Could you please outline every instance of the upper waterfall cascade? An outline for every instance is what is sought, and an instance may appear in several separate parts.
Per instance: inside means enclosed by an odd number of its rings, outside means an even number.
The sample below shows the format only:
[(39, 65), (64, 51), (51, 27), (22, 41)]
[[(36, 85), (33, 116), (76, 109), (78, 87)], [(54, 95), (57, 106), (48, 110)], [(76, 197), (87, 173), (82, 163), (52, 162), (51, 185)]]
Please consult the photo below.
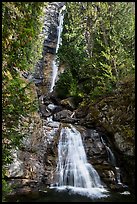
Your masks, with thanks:
[[(59, 23), (59, 26), (57, 28), (58, 36), (56, 49), (56, 53), (58, 52), (59, 46), (60, 46), (62, 42), (61, 35), (63, 28), (63, 23), (64, 15), (63, 11), (64, 11), (66, 7), (65, 5), (61, 8), (58, 19)], [(57, 77), (58, 68), (58, 64), (57, 57), (55, 56), (53, 61), (52, 64), (52, 70), (53, 68), (52, 73), (52, 79), (50, 91), (51, 92), (53, 91), (53, 87), (55, 86), (56, 77)]]

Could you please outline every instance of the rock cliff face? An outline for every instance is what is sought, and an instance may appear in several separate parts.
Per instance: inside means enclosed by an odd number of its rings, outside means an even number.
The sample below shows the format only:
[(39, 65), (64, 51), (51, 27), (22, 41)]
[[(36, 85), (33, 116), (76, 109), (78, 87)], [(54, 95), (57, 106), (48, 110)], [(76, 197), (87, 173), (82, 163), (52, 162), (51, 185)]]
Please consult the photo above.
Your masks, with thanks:
[[(46, 152), (47, 156), (47, 165), (50, 165), (50, 169), (49, 173), (53, 172), (52, 176), (53, 180), (51, 179), (51, 175), (47, 178), (48, 183), (54, 183), (54, 172), (52, 169), (56, 170), (57, 160), (57, 149), (58, 141), (60, 133), (60, 125), (58, 124), (62, 124), (65, 126), (70, 123), (74, 125), (81, 133), (85, 149), (89, 163), (91, 163), (95, 167), (99, 174), (102, 180), (107, 187), (113, 190), (117, 190), (124, 187), (127, 187), (123, 184), (128, 184), (128, 181), (122, 172), (120, 177), (122, 178), (122, 185), (117, 182), (118, 174), (117, 170), (120, 164), (118, 157), (119, 156), (116, 152), (115, 146), (112, 142), (108, 131), (103, 131), (103, 126), (99, 129), (97, 125), (91, 123), (93, 118), (89, 121), (90, 123), (86, 123), (90, 113), (87, 113), (84, 109), (82, 113), (79, 108), (77, 110), (74, 104), (72, 98), (68, 98), (64, 100), (54, 99), (54, 105), (53, 102), (53, 94), (49, 94), (42, 100), (44, 101), (45, 109), (48, 109), (48, 113), (47, 120), (52, 117), (54, 121), (47, 122), (53, 127), (57, 127), (57, 130), (52, 139), (51, 146), (48, 146), (48, 152)], [(83, 114), (87, 114), (84, 118)], [(49, 159), (51, 161), (48, 161), (48, 157)], [(45, 120), (46, 123), (46, 117)]]
[(43, 29), (42, 34), (44, 37), (42, 58), (40, 59), (35, 68), (35, 72), (33, 76), (33, 81), (34, 81), (39, 103), (39, 115), (37, 112), (33, 117), (32, 115), (32, 120), (28, 129), (27, 137), (23, 140), (20, 149), (16, 150), (13, 150), (13, 163), (8, 167), (9, 169), (7, 175), (11, 182), (17, 184), (17, 190), (20, 186), (22, 187), (27, 185), (31, 187), (35, 187), (44, 184), (49, 184), (52, 177), (54, 168), (51, 166), (54, 165), (50, 162), (52, 155), (54, 158), (54, 151), (53, 153), (54, 144), (50, 145), (51, 139), (52, 141), (52, 137), (56, 132), (58, 128), (57, 122), (55, 125), (54, 130), (53, 129), (54, 124), (51, 125), (49, 121), (43, 119), (43, 117), (47, 117), (49, 115), (49, 111), (43, 104), (43, 96), (50, 91), (49, 90), (51, 84), (52, 70), (52, 63), (55, 53), (57, 42), (57, 27), (59, 24), (58, 20), (59, 12), (61, 8), (65, 2), (49, 2), (45, 10), (45, 18), (43, 24)]
[(44, 95), (49, 92), (51, 84), (52, 72), (52, 64), (55, 54), (57, 42), (58, 33), (57, 32), (57, 28), (59, 24), (58, 18), (59, 16), (59, 12), (61, 8), (66, 3), (64, 2), (49, 2), (47, 7), (45, 10), (45, 18), (44, 22), (42, 35), (44, 35), (44, 37), (42, 59), (40, 59), (35, 68), (35, 76), (34, 76), (36, 80), (35, 85), (36, 83), (38, 96)]

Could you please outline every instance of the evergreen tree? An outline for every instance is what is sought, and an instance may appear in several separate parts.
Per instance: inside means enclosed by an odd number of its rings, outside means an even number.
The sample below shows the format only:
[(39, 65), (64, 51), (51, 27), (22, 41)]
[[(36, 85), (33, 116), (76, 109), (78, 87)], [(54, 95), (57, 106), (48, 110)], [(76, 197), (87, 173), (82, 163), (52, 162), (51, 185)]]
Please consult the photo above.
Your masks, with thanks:
[[(9, 189), (4, 179), (6, 174), (6, 165), (11, 162), (12, 159), (10, 154), (11, 150), (15, 147), (19, 147), (20, 143), (20, 139), (25, 135), (21, 132), (21, 128), (24, 124), (23, 123), (23, 117), (30, 117), (30, 113), (36, 110), (36, 99), (32, 87), (31, 83), (27, 80), (23, 78), (22, 74), (25, 72), (29, 73), (33, 71), (35, 63), (36, 63), (41, 55), (42, 49), (42, 45), (41, 40), (39, 35), (42, 29), (42, 21), (43, 9), (45, 5), (43, 2), (3, 2), (2, 5), (2, 160), (3, 170), (2, 174), (3, 180), (3, 198), (5, 194)], [(41, 46), (38, 45), (41, 44)]]
[[(62, 36), (63, 42), (62, 46), (59, 49), (58, 55), (61, 61), (66, 67), (65, 73), (69, 70), (72, 74), (72, 78), (73, 78), (77, 87), (75, 94), (76, 95), (84, 97), (84, 95), (94, 98), (104, 93), (108, 93), (118, 87), (119, 81), (123, 79), (125, 76), (134, 74), (134, 64), (135, 20), (134, 5), (129, 2), (71, 2), (66, 4), (66, 12), (64, 22), (64, 27)], [(56, 91), (62, 88), (61, 83), (61, 78), (64, 77), (61, 73), (60, 80), (57, 83)], [(72, 95), (71, 91), (67, 91), (71, 94)]]

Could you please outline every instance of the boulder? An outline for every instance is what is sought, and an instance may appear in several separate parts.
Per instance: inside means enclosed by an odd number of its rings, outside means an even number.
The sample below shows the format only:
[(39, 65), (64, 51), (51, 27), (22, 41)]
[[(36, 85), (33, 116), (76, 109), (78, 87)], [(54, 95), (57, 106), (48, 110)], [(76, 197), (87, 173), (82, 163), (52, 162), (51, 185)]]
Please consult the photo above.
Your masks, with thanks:
[(116, 132), (114, 135), (114, 139), (116, 147), (121, 150), (124, 154), (125, 155), (130, 156), (134, 156), (134, 147), (135, 149), (134, 145), (131, 145), (131, 143), (127, 142), (125, 138), (123, 138), (123, 137), (120, 133)]
[(67, 98), (63, 100), (60, 101), (60, 104), (64, 107), (70, 110), (74, 110), (75, 108), (74, 101), (73, 97), (68, 97), (70, 98)]
[(53, 115), (53, 120), (57, 121), (61, 121), (62, 119), (66, 119), (71, 117), (72, 113), (72, 111), (68, 110), (63, 110), (59, 112), (58, 112)]

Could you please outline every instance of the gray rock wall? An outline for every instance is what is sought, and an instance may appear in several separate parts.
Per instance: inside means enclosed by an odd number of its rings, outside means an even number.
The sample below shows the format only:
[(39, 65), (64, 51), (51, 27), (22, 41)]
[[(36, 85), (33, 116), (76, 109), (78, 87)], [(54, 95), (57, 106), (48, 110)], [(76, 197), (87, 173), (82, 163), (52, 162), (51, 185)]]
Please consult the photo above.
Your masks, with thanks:
[(53, 175), (53, 171), (55, 168), (55, 150), (53, 151), (54, 146), (56, 150), (56, 142), (53, 141), (53, 136), (57, 134), (58, 128), (58, 124), (52, 124), (52, 128), (50, 122), (39, 116), (45, 115), (45, 117), (49, 116), (48, 113), (49, 111), (44, 108), (46, 108), (43, 104), (43, 97), (49, 90), (50, 85), (51, 81), (52, 67), (52, 62), (55, 52), (57, 41), (57, 31), (59, 11), (65, 2), (49, 2), (47, 8), (45, 8), (45, 15), (43, 25), (43, 29), (41, 34), (44, 38), (43, 45), (43, 50), (42, 57), (37, 64), (35, 68), (35, 72), (33, 76), (33, 80), (35, 84), (37, 94), (39, 103), (39, 114), (36, 112), (34, 116), (31, 117), (31, 122), (29, 126), (27, 136), (23, 139), (22, 143), (21, 148), (13, 151), (13, 157), (14, 159), (12, 164), (8, 167), (9, 171), (7, 173), (8, 178), (11, 179), (11, 183), (18, 184), (22, 186), (27, 185), (32, 182), (36, 182), (35, 183), (37, 187), (43, 183), (45, 185), (50, 183), (52, 179)]
[(45, 95), (45, 93), (49, 92), (51, 84), (52, 70), (52, 62), (54, 58), (56, 49), (57, 41), (57, 27), (59, 24), (58, 20), (59, 12), (61, 8), (65, 3), (66, 2), (49, 2), (47, 7), (45, 10), (45, 16), (44, 21), (42, 34), (44, 37), (43, 48), (42, 59), (40, 59), (35, 68), (35, 83), (37, 87), (37, 90), (38, 96)]

